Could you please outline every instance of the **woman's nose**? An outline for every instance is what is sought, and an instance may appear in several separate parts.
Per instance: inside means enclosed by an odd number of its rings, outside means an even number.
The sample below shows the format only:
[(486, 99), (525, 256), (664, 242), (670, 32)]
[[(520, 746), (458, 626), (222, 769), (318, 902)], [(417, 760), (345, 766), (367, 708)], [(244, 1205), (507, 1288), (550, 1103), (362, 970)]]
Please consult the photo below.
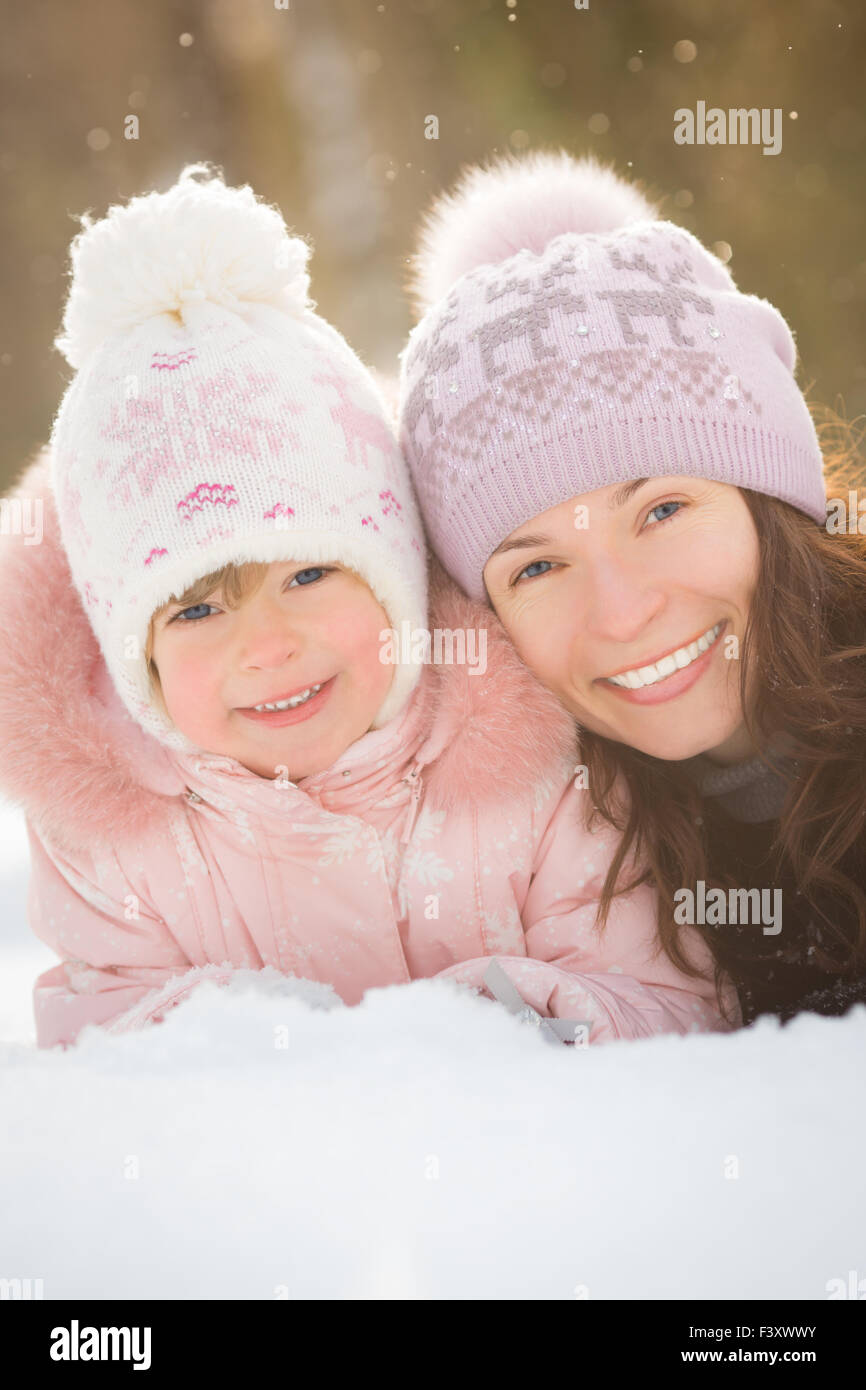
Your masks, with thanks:
[(610, 556), (595, 556), (582, 577), (585, 620), (587, 631), (596, 638), (625, 643), (633, 641), (640, 636), (646, 626), (663, 608), (666, 601), (664, 592), (639, 567)]

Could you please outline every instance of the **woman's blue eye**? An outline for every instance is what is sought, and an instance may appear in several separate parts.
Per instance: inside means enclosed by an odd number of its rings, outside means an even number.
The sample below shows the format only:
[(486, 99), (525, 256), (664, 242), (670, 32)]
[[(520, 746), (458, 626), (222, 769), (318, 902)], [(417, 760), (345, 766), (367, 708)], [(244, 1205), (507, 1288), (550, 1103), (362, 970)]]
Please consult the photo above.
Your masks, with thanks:
[[(539, 573), (538, 566), (551, 566), (551, 562), (544, 560), (540, 560), (531, 563), (524, 568), (517, 577), (515, 581), (516, 583), (525, 576), (534, 577), (530, 572), (534, 570)], [(541, 570), (541, 574), (548, 571)]]
[[(677, 501), (668, 501), (657, 506), (651, 509), (647, 516), (652, 516), (657, 512), (664, 511), (665, 508), (673, 508), (678, 510), (683, 505)], [(670, 512), (666, 515), (658, 519), (662, 521), (669, 519), (676, 512)]]
[[(327, 570), (321, 567), (309, 567), (295, 574), (289, 586), (296, 581), (303, 584), (314, 582), (316, 577), (327, 573)], [(304, 579), (303, 576), (314, 576), (314, 579)]]

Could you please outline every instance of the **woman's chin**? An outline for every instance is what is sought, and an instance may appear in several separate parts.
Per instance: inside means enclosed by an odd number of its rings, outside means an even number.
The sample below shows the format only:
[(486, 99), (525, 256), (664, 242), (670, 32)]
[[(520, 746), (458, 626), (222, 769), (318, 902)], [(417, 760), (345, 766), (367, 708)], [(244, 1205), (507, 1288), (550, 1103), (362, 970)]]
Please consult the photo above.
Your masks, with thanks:
[(578, 723), (612, 740), (663, 761), (682, 761), (702, 754), (730, 750), (731, 762), (748, 755), (744, 737), (741, 708), (737, 690), (711, 684), (706, 692), (686, 691), (680, 698), (662, 702), (639, 704), (618, 694), (605, 701), (606, 708), (598, 710), (594, 718), (585, 710), (583, 719), (572, 702), (572, 710)]
[(724, 744), (733, 731), (728, 729), (721, 730), (712, 728), (692, 731), (680, 729), (674, 729), (662, 736), (647, 737), (644, 741), (626, 737), (623, 741), (649, 755), (662, 761), (683, 761), (704, 754), (712, 756), (715, 750)]
[[(613, 728), (609, 723), (597, 729), (598, 733), (610, 740), (625, 745), (661, 761), (683, 761), (701, 754), (715, 755), (716, 751), (725, 748), (737, 731), (738, 721), (721, 723), (711, 719), (704, 723), (686, 724), (672, 720), (669, 728)], [(586, 720), (584, 727), (591, 728), (591, 724)], [(744, 749), (743, 756), (749, 755)]]

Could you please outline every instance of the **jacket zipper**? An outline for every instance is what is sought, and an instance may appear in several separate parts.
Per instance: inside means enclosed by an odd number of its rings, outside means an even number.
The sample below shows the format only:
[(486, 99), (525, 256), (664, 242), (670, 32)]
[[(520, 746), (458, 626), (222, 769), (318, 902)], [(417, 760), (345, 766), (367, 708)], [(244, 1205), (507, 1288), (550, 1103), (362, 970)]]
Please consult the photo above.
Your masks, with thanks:
[(415, 821), (418, 805), (422, 791), (422, 784), (420, 776), (421, 764), (416, 762), (407, 776), (401, 779), (411, 787), (412, 795), (400, 843), (407, 843), (411, 836)]

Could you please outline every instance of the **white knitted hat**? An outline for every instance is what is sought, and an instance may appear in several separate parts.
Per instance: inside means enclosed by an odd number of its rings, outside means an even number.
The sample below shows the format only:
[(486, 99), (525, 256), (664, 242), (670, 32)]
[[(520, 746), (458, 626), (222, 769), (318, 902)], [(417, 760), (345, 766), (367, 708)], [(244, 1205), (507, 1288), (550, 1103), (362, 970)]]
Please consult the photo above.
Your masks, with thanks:
[[(279, 211), (256, 199), (250, 187), (228, 188), (206, 165), (189, 165), (171, 190), (135, 198), (94, 224), (86, 215), (71, 248), (72, 283), (57, 346), (77, 372), (61, 403), (51, 436), (53, 480), (61, 531), (72, 574), (118, 692), (137, 721), (165, 744), (190, 752), (192, 745), (161, 712), (151, 689), (144, 652), (150, 618), (163, 603), (229, 562), (291, 560), (345, 564), (364, 578), (394, 627), (427, 625), (426, 547), (412, 488), (378, 385), (338, 332), (316, 314), (308, 295), (308, 244), (288, 233)], [(421, 672), (419, 664), (396, 664), (392, 684), (373, 726), (379, 727), (401, 711)]]

